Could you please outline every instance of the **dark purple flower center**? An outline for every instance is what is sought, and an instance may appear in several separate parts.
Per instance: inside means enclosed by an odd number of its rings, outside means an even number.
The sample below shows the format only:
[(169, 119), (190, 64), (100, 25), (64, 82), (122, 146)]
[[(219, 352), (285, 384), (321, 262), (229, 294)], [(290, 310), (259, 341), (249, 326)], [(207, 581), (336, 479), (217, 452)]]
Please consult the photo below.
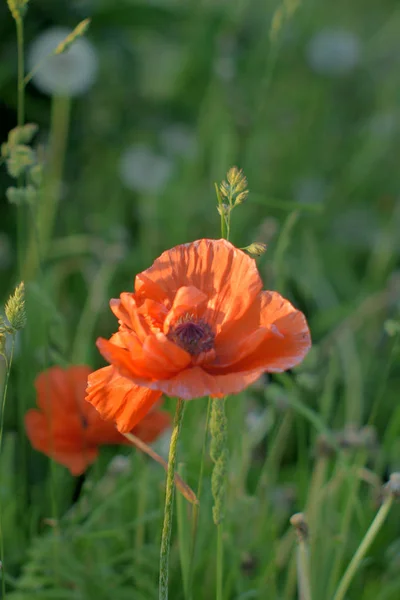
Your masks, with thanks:
[(204, 321), (200, 319), (198, 320), (191, 316), (187, 316), (180, 319), (170, 330), (167, 337), (176, 344), (193, 356), (195, 356), (213, 349), (214, 345), (215, 336), (210, 326)]

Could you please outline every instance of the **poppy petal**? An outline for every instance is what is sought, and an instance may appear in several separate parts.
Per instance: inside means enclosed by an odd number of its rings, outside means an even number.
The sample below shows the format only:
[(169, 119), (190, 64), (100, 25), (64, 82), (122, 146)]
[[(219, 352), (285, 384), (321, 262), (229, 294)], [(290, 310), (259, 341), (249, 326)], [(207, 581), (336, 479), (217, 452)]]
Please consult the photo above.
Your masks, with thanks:
[(260, 368), (267, 372), (280, 372), (292, 368), (301, 362), (311, 347), (311, 337), (307, 322), (303, 314), (293, 307), (291, 303), (276, 292), (262, 292), (261, 297), (260, 325), (265, 328), (266, 334), (263, 340), (245, 357), (231, 366), (237, 371), (247, 371)]
[(158, 391), (154, 391), (134, 385), (124, 377), (117, 377), (113, 367), (106, 367), (91, 374), (88, 380), (87, 399), (97, 410), (102, 418), (106, 420), (111, 420), (115, 422), (118, 430), (122, 433), (131, 431), (151, 409), (159, 399), (162, 393)]
[(130, 329), (136, 334), (140, 341), (143, 341), (150, 332), (150, 329), (143, 316), (139, 313), (134, 294), (128, 293), (121, 293), (120, 300), (112, 299), (110, 302), (110, 306), (112, 311), (119, 320), (120, 325), (124, 325)]
[(152, 390), (157, 390), (169, 396), (179, 397), (185, 400), (190, 400), (208, 395), (218, 397), (238, 393), (247, 387), (259, 378), (264, 373), (262, 369), (253, 370), (247, 373), (225, 373), (217, 375), (208, 373), (200, 367), (196, 366), (182, 371), (168, 380), (159, 380), (151, 381), (135, 378), (135, 382), (140, 385), (145, 385)]
[(197, 316), (195, 317), (200, 317), (204, 311), (208, 299), (206, 295), (195, 287), (193, 286), (185, 286), (178, 289), (171, 309), (164, 323), (164, 333), (168, 332), (170, 325), (186, 314), (192, 314)]
[(160, 434), (171, 426), (171, 419), (170, 414), (166, 411), (156, 409), (149, 412), (133, 429), (132, 433), (144, 442), (148, 444), (153, 442)]
[[(149, 280), (155, 285), (161, 287), (165, 295), (172, 304), (179, 288), (193, 286), (209, 297), (207, 316), (206, 320), (212, 325), (217, 327), (224, 322), (239, 319), (246, 311), (262, 288), (262, 283), (254, 260), (225, 240), (202, 239), (194, 242), (178, 246), (165, 252), (155, 261), (151, 267), (138, 276), (136, 285), (142, 290), (144, 285), (149, 286)], [(141, 285), (142, 280), (147, 283)]]
[(69, 469), (72, 475), (80, 475), (95, 461), (98, 455), (98, 451), (96, 447), (87, 445), (82, 435), (76, 434), (72, 434), (67, 428), (57, 432), (56, 430), (52, 431), (50, 421), (46, 415), (35, 409), (30, 409), (25, 416), (25, 427), (27, 435), (33, 448), (45, 454)]

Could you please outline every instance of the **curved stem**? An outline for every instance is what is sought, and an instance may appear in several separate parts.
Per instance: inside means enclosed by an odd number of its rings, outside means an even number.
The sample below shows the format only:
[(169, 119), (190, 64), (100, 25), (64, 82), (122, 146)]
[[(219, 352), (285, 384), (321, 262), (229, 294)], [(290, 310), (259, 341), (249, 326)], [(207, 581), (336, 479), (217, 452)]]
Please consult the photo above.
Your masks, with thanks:
[(341, 580), (334, 596), (333, 600), (343, 600), (352, 581), (356, 572), (360, 566), (361, 562), (382, 526), (387, 517), (393, 503), (394, 498), (393, 494), (389, 494), (380, 508), (364, 537), (346, 570)]
[[(149, 446), (138, 437), (131, 433), (124, 433), (123, 435), (135, 446), (141, 451), (161, 465), (168, 474), (168, 465), (164, 459), (159, 455)], [(175, 485), (182, 495), (191, 503), (195, 505), (198, 504), (198, 499), (193, 491), (180, 476), (178, 473), (174, 473), (174, 479)]]
[(164, 517), (161, 542), (160, 559), (159, 594), (159, 600), (168, 600), (168, 575), (170, 547), (170, 542), (172, 526), (174, 488), (174, 480), (177, 450), (177, 444), (182, 423), (185, 403), (182, 399), (178, 399), (176, 407), (173, 430), (170, 444), (168, 465), (165, 502)]

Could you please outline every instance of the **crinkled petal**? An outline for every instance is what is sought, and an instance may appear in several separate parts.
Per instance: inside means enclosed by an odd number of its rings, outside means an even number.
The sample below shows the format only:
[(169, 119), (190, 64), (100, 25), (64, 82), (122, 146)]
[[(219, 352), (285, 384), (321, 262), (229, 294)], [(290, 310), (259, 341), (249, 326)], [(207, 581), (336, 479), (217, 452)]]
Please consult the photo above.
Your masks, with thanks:
[(145, 287), (150, 289), (152, 284), (156, 285), (159, 294), (160, 287), (172, 305), (179, 288), (193, 286), (205, 294), (209, 299), (205, 319), (217, 329), (225, 322), (239, 319), (246, 311), (255, 299), (262, 288), (262, 283), (254, 260), (225, 240), (202, 239), (194, 242), (178, 246), (165, 252), (156, 260), (152, 266), (137, 277), (135, 287), (136, 291), (142, 292)]
[(134, 293), (121, 293), (120, 300), (112, 299), (110, 302), (111, 309), (119, 321), (119, 324), (124, 326), (128, 329), (135, 333), (139, 341), (143, 342), (146, 337), (151, 333), (152, 329), (150, 321), (143, 312), (137, 305)]
[(311, 347), (311, 337), (305, 317), (301, 312), (294, 308), (291, 303), (276, 292), (262, 292), (260, 304), (260, 324), (266, 335), (260, 340), (255, 338), (253, 348), (247, 355), (236, 360), (232, 357), (232, 361), (229, 366), (229, 370), (242, 371), (246, 372), (255, 369), (262, 369), (266, 372), (280, 372), (292, 368), (301, 362)]
[(166, 395), (179, 397), (186, 400), (190, 400), (201, 397), (210, 395), (216, 397), (220, 397), (240, 392), (259, 378), (264, 373), (262, 369), (251, 371), (247, 373), (227, 373), (219, 375), (210, 374), (200, 367), (196, 366), (182, 371), (173, 377), (167, 380), (159, 380), (149, 381), (141, 379), (134, 379), (140, 385), (145, 385), (154, 390), (158, 390)]
[(207, 305), (208, 296), (193, 286), (185, 286), (178, 289), (171, 309), (164, 322), (164, 333), (167, 333), (171, 324), (187, 314), (190, 314), (198, 318), (202, 316)]
[(97, 410), (102, 418), (106, 420), (115, 422), (118, 430), (122, 433), (130, 432), (146, 415), (160, 398), (161, 392), (147, 389), (143, 387), (132, 385), (132, 381), (127, 381), (125, 377), (116, 377), (114, 371), (113, 367), (106, 367), (93, 373), (89, 376), (86, 400), (92, 404)]
[(148, 359), (149, 363), (155, 366), (160, 370), (173, 374), (187, 367), (191, 361), (191, 355), (182, 348), (173, 343), (162, 333), (159, 333), (154, 335), (147, 337), (143, 345), (143, 353)]
[(129, 375), (142, 377), (143, 376), (151, 379), (158, 378), (167, 378), (184, 368), (190, 363), (191, 357), (186, 351), (169, 341), (164, 334), (159, 333), (148, 336), (142, 346), (134, 336), (126, 332), (122, 336), (124, 340), (125, 348), (118, 347), (108, 341), (101, 338), (97, 339), (97, 346), (105, 359), (110, 363), (120, 369), (128, 370)]

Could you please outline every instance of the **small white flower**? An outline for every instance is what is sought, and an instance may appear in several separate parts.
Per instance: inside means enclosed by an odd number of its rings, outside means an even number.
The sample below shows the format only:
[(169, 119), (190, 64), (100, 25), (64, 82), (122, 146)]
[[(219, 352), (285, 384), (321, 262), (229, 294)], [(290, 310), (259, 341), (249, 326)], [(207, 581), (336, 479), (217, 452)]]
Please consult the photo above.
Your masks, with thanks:
[(325, 181), (318, 177), (311, 177), (306, 177), (296, 180), (293, 186), (293, 194), (296, 201), (300, 203), (311, 204), (318, 204), (324, 202), (326, 195), (327, 188)]
[(196, 139), (193, 131), (183, 124), (172, 124), (163, 129), (160, 134), (160, 139), (163, 149), (167, 155), (167, 153), (178, 156), (193, 157), (196, 152)]
[(50, 95), (76, 96), (84, 93), (91, 87), (95, 80), (98, 67), (98, 60), (96, 52), (92, 44), (85, 38), (77, 38), (67, 51), (58, 55), (51, 55), (56, 48), (72, 31), (68, 29), (55, 27), (44, 32), (31, 44), (28, 54), (28, 67), (31, 72), (38, 64), (42, 64), (33, 77), (33, 81), (40, 91)]
[(316, 73), (334, 76), (338, 76), (346, 74), (352, 71), (359, 63), (361, 59), (361, 44), (359, 38), (352, 32), (341, 29), (327, 29), (320, 30), (310, 41), (306, 50), (307, 59), (310, 66)]
[(173, 167), (172, 162), (165, 156), (154, 153), (149, 147), (142, 145), (137, 145), (127, 148), (120, 158), (119, 169), (121, 180), (128, 189), (144, 193), (155, 193), (164, 187), (171, 175)]

